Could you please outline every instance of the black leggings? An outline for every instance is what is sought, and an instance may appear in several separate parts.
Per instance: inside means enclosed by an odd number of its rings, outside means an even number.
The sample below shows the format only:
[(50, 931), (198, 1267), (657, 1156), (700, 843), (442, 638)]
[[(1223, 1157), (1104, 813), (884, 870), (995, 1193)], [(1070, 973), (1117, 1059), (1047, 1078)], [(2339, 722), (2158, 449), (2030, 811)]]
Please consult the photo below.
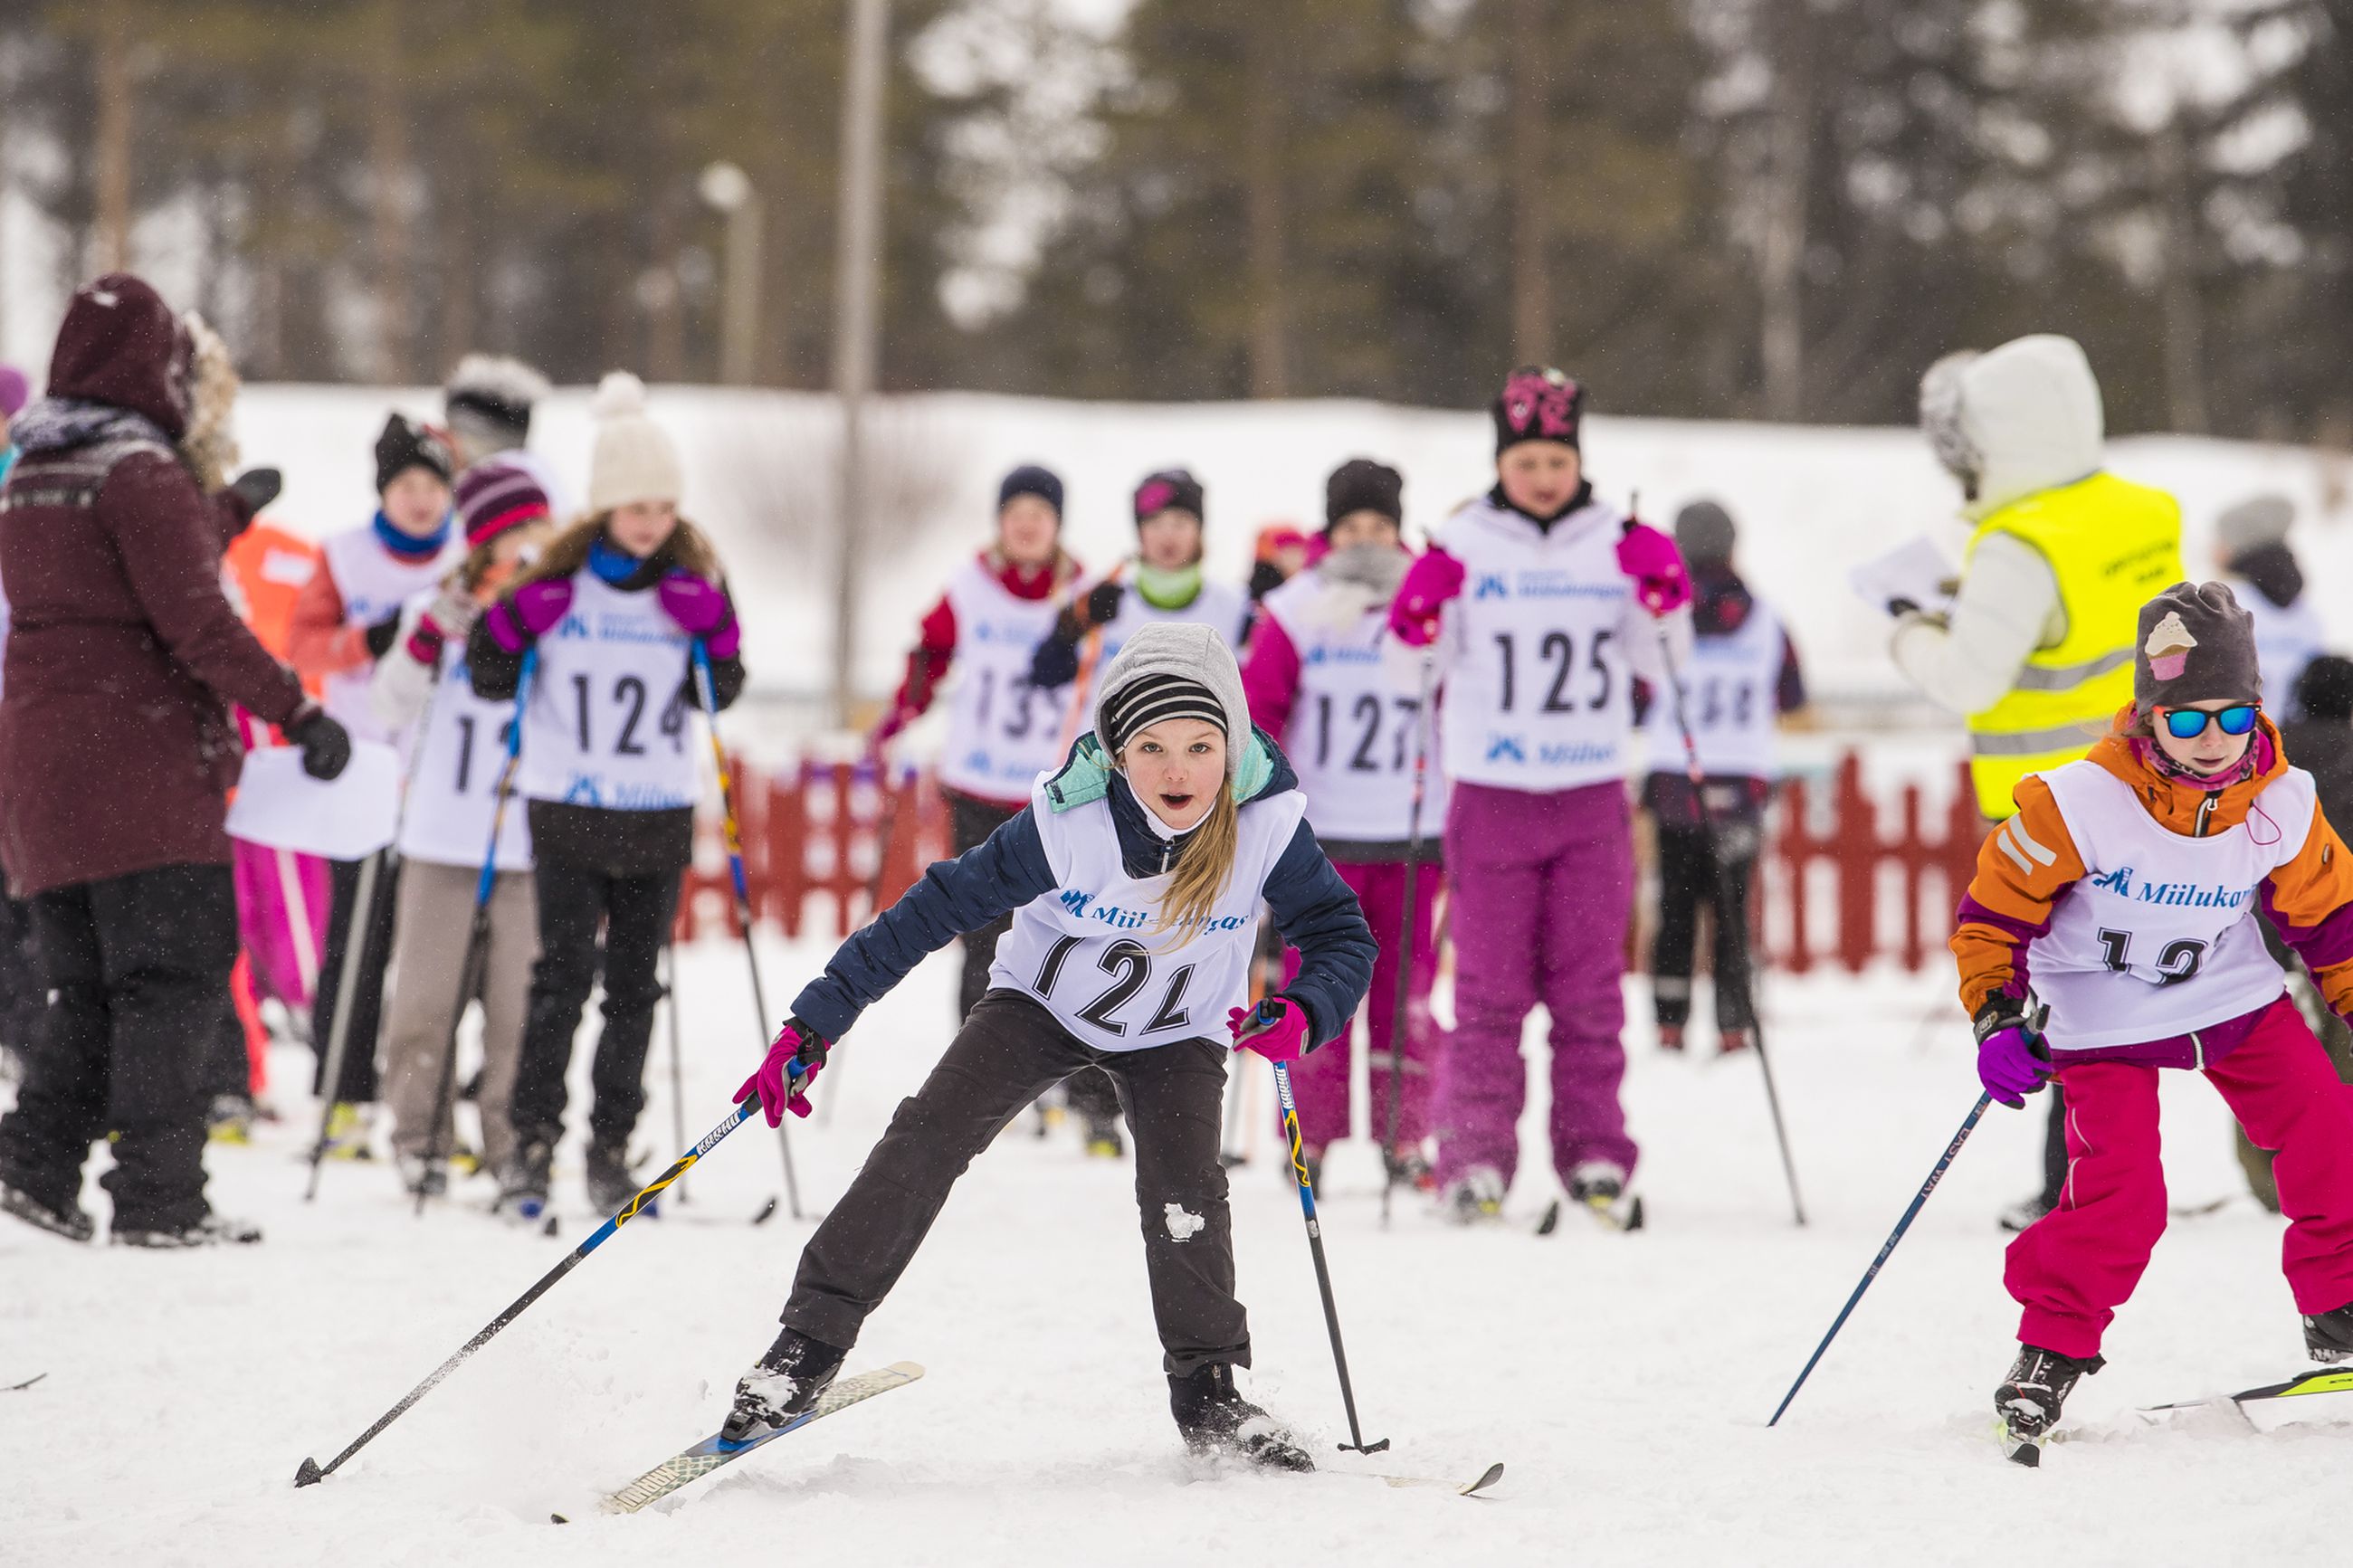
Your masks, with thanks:
[[(377, 1051), (380, 1036), (385, 978), (390, 960), (396, 902), (397, 860), (388, 852), (380, 852), (350, 1012), (343, 1055), (333, 1100), (359, 1103), (374, 1102), (378, 1093)], [(345, 961), (359, 913), (356, 905), (364, 861), (330, 861), (332, 902), (311, 1012), (313, 1047), (318, 1055), (313, 1091), (324, 1093), (323, 1079)]]
[(1680, 1026), (1688, 1022), (1699, 915), (1703, 901), (1711, 911), (1716, 1023), (1720, 1029), (1752, 1028), (1749, 889), (1757, 835), (1754, 826), (1736, 820), (1707, 828), (1661, 826), (1658, 831), (1660, 889), (1659, 921), (1651, 963), (1657, 1023), (1663, 1026)]
[(583, 1011), (602, 971), (604, 1026), (595, 1054), (590, 1131), (596, 1142), (625, 1145), (645, 1104), (643, 1076), (655, 1008), (664, 993), (656, 971), (676, 913), (681, 871), (676, 868), (644, 876), (620, 876), (589, 866), (543, 858), (536, 867), (535, 889), (542, 954), (534, 965), (510, 1121), (518, 1143), (558, 1142), (567, 1099), (565, 1078)]
[(903, 1100), (849, 1189), (807, 1243), (782, 1321), (816, 1341), (847, 1350), (913, 1258), (957, 1178), (1005, 1126), (1044, 1090), (1082, 1067), (1098, 1067), (1114, 1086), (1128, 1120), (1135, 1153), (1135, 1185), (1150, 1292), (1167, 1373), (1182, 1375), (1211, 1363), (1250, 1364), (1247, 1314), (1237, 1298), (1226, 1174), (1219, 1160), (1227, 1049), (1220, 1042), (1189, 1040), (1128, 1052), (1096, 1051), (1071, 1037), (1045, 1007), (1023, 993), (1001, 989), (986, 994), (918, 1092)]

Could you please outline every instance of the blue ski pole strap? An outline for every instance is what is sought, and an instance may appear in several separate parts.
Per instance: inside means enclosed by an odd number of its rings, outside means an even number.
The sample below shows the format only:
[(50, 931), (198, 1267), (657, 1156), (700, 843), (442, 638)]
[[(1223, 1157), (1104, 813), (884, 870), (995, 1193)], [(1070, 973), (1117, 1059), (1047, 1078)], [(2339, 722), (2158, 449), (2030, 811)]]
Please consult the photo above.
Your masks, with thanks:
[(513, 710), (506, 738), (505, 756), (494, 791), (489, 841), (481, 865), (476, 890), (476, 909), (486, 907), (491, 899), (496, 875), (496, 853), (519, 763), (526, 710), (536, 668), (539, 651), (536, 642), (525, 649), (519, 670)]

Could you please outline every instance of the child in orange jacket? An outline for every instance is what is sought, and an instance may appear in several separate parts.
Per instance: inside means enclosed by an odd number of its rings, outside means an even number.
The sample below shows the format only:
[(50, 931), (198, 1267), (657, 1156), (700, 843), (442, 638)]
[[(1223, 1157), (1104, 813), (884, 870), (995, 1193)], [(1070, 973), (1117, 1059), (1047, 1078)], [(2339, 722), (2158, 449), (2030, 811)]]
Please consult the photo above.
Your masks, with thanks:
[(2168, 1214), (2159, 1155), (2158, 1068), (2202, 1070), (2257, 1144), (2274, 1150), (2286, 1231), (2282, 1259), (2314, 1358), (2353, 1360), (2353, 1089), (2340, 1083), (2266, 952), (2255, 915), (2260, 908), (2305, 959), (2332, 1009), (2353, 1010), (2353, 858), (2317, 805), (2311, 775), (2289, 764), (2277, 731), (2263, 714), (2252, 620), (2223, 584), (2182, 583), (2141, 608), (2134, 700), (2087, 758), (2023, 780), (2014, 794), (2020, 811), (1985, 841), (1950, 943), (1980, 1047), (1979, 1073), (1988, 1092), (2013, 1108), (2054, 1076), (2066, 1091), (2069, 1174), (2059, 1205), (2010, 1245), (2005, 1284), (2022, 1308), (2020, 1353), (1996, 1401), (2014, 1441), (2040, 1442), (2078, 1378), (2101, 1367), (2100, 1337), (2141, 1276)]

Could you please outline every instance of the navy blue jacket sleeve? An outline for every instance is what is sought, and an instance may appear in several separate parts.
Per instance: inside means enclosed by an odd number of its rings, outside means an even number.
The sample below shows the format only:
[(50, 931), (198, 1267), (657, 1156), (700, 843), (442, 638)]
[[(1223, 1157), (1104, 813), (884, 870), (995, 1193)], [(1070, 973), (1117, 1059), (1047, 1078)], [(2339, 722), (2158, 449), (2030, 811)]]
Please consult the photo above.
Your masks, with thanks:
[(793, 1013), (829, 1041), (839, 1041), (864, 1009), (893, 987), (927, 955), (1052, 890), (1056, 882), (1031, 811), (1026, 808), (959, 858), (934, 863), (902, 898), (838, 948), (822, 975), (806, 987), (793, 1002)]
[(1370, 984), (1377, 947), (1356, 897), (1328, 859), (1304, 820), (1266, 880), (1263, 891), (1278, 931), (1302, 953), (1300, 971), (1282, 993), (1302, 1005), (1310, 1016), (1310, 1041), (1319, 1046), (1341, 1036), (1348, 1027)]

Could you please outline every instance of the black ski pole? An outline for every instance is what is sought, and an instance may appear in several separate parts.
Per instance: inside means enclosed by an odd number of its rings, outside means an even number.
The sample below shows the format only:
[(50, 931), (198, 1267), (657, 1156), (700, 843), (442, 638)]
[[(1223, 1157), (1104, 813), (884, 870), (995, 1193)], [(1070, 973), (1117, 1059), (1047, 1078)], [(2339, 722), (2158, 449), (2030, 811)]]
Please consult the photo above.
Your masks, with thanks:
[[(682, 1068), (681, 1027), (678, 1002), (678, 973), (674, 935), (665, 948), (665, 1008), (668, 1019), (674, 1142), (682, 1145), (685, 1140), (684, 1097)], [(681, 1208), (687, 1205), (690, 1196), (682, 1177), (677, 1184), (676, 1198)]]
[[(1672, 694), (1672, 704), (1684, 754), (1686, 777), (1694, 795), (1713, 876), (1723, 876), (1717, 831), (1706, 792), (1705, 775), (1699, 758), (1694, 735), (1688, 720), (1681, 679), (1667, 628), (1662, 621), (1658, 627), (1661, 652)], [(1808, 1224), (1792, 1154), (1754, 993), (1753, 964), (1742, 979), (1743, 999), (1750, 1020), (1753, 1046), (1764, 1081), (1771, 1118), (1792, 1203), (1796, 1224), (1801, 1227)], [(1745, 928), (1732, 939), (1746, 942)], [(1728, 939), (1720, 928), (1715, 938), (1720, 942)]]
[(1926, 1202), (1991, 1101), (1990, 1094), (1981, 1094), (1835, 1319), (1767, 1423), (1768, 1427), (1777, 1425)]
[[(1352, 1442), (1341, 1446), (1343, 1450), (1369, 1454), (1385, 1450), (1390, 1446), (1387, 1438), (1367, 1445), (1364, 1440), (1356, 1411), (1322, 1236), (1287, 1063), (1276, 1062), (1274, 1071), (1292, 1168), (1298, 1192)], [(1256, 1023), (1265, 1016), (1263, 1003), (1250, 1022)]]
[[(567, 1275), (622, 1226), (653, 1202), (662, 1191), (719, 1143), (759, 1111), (759, 1100), (754, 1095), (736, 1106), (726, 1118), (632, 1197), (581, 1243), (323, 1467), (308, 1456), (301, 1461), (294, 1482), (298, 1488), (314, 1484), (331, 1475)], [(800, 1078), (797, 1064), (789, 1070), (793, 1083)]]
[[(518, 676), (513, 712), (508, 727), (505, 755), (494, 789), (489, 839), (479, 875), (456, 996), (438, 1075), (434, 1112), (426, 1160), (426, 1175), (440, 1171), (447, 1155), (445, 1140), (452, 1112), (459, 1031), (466, 1008), (483, 987), (488, 968), (491, 923), (490, 907), (497, 875), (497, 850), (518, 767), (526, 706), (536, 667), (536, 645), (525, 650)], [(415, 1213), (421, 1218), (428, 1203), (430, 1179), (419, 1181)]]
[[(702, 637), (696, 637), (691, 646), (693, 672), (718, 773), (723, 808), (725, 844), (731, 868), (734, 910), (743, 933), (755, 1009), (755, 1026), (764, 1060), (770, 1040), (771, 1016), (767, 1011), (756, 952), (754, 921), (748, 893), (732, 774), (719, 732), (715, 689), (708, 651)], [(804, 1218), (788, 1131), (780, 1125), (777, 1130), (788, 1205), (794, 1220)], [(773, 1214), (773, 1202), (752, 1222), (756, 1225)]]
[(1398, 1146), (1409, 1030), (1412, 975), (1417, 953), (1418, 874), (1422, 847), (1430, 710), (1434, 696), (1436, 663), (1427, 649), (1422, 656), (1419, 700), (1414, 714), (1414, 745), (1407, 858), (1404, 870), (1400, 932), (1396, 951), (1398, 973), (1389, 1039), (1383, 1187), (1380, 1220), (1384, 1229), (1390, 1224), (1392, 1194), (1401, 1172)]

